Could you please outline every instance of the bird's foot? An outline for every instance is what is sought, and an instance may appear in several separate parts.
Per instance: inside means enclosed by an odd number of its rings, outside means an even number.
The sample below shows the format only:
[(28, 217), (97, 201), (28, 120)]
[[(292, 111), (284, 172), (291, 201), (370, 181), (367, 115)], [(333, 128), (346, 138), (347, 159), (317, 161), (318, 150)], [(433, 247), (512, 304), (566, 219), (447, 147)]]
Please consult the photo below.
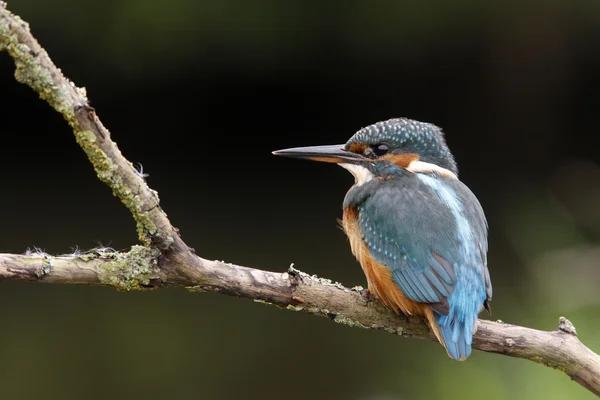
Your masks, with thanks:
[(366, 302), (372, 302), (378, 299), (372, 294), (368, 288), (365, 288), (360, 291), (361, 296), (365, 299)]

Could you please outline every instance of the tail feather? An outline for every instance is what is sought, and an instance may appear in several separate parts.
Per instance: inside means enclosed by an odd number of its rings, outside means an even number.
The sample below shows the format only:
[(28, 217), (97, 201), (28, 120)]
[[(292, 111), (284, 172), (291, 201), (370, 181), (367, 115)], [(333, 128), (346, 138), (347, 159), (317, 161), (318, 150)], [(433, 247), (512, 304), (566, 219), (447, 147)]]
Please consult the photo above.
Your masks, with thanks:
[(469, 357), (471, 353), (472, 337), (474, 329), (476, 317), (474, 318), (459, 319), (455, 316), (450, 317), (437, 314), (435, 314), (435, 319), (438, 325), (441, 336), (441, 341), (451, 358), (461, 361)]
[(441, 338), (449, 356), (456, 360), (464, 360), (469, 357), (471, 353), (472, 338), (476, 327), (477, 317), (482, 308), (486, 298), (486, 293), (484, 285), (475, 269), (464, 269), (460, 275), (457, 272), (457, 279), (453, 293), (448, 297), (449, 309), (447, 315), (442, 315), (434, 312), (434, 317), (439, 329)]

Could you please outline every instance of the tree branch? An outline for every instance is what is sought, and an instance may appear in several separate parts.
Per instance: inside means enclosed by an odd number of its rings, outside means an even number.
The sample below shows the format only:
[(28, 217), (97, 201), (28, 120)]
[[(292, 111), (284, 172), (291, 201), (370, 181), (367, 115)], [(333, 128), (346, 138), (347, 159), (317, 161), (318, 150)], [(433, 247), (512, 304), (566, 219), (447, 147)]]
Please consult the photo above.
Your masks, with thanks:
[[(109, 249), (97, 249), (86, 253), (54, 256), (38, 252), (21, 255), (0, 253), (0, 280), (21, 280), (60, 283), (106, 285), (125, 290), (153, 288), (165, 285), (181, 286), (196, 292), (210, 291), (248, 298), (294, 311), (300, 311), (326, 317), (336, 322), (350, 326), (384, 331), (402, 336), (436, 340), (421, 318), (398, 315), (386, 308), (361, 288), (349, 289), (325, 279), (310, 276), (291, 267), (284, 273), (271, 272), (200, 258), (184, 243), (160, 206), (157, 193), (147, 186), (142, 176), (122, 154), (88, 103), (85, 90), (78, 88), (64, 76), (30, 32), (27, 24), (6, 9), (6, 3), (0, 1), (0, 49), (8, 52), (15, 62), (17, 80), (28, 85), (64, 117), (72, 128), (78, 143), (86, 153), (99, 178), (107, 184), (133, 215), (142, 245), (133, 246), (129, 252), (116, 252)], [(562, 371), (595, 394), (600, 396), (600, 357), (580, 342), (571, 323), (561, 317), (558, 330), (547, 332), (496, 322), (479, 320), (473, 346), (479, 350), (527, 359)]]

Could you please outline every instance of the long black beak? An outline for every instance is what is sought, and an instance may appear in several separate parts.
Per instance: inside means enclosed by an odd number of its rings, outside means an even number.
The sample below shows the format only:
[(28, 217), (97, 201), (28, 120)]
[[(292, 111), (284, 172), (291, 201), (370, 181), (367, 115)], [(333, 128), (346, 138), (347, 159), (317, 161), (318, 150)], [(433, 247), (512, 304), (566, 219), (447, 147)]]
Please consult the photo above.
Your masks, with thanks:
[(327, 145), (323, 146), (316, 146), (292, 148), (274, 151), (272, 154), (280, 156), (333, 163), (351, 163), (355, 164), (365, 160), (363, 156), (345, 149), (344, 150), (344, 145)]

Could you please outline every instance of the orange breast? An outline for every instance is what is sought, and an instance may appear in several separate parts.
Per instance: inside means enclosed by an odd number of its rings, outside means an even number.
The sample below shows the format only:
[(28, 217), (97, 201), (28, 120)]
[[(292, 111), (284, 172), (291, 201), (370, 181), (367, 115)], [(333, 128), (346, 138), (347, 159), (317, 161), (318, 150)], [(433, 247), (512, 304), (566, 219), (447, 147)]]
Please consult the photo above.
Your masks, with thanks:
[(418, 303), (406, 297), (399, 287), (393, 280), (390, 269), (373, 258), (364, 241), (360, 232), (358, 221), (358, 214), (355, 208), (346, 208), (344, 212), (342, 221), (344, 230), (349, 239), (352, 251), (354, 255), (360, 263), (367, 280), (369, 290), (373, 296), (392, 309), (397, 312), (400, 311), (407, 315), (416, 315), (425, 316), (439, 341), (443, 344), (439, 330), (431, 309), (427, 304), (422, 303)]

